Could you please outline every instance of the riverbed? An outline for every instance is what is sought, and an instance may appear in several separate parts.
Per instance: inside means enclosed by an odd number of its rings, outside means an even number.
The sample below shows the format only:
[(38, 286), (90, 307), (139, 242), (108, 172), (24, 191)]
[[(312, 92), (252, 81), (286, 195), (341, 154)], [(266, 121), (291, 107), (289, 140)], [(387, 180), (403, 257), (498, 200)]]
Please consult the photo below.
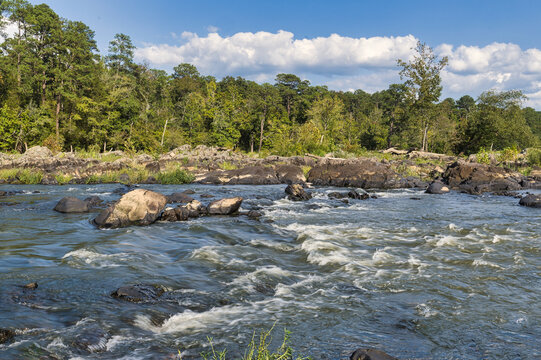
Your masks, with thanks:
[[(216, 350), (227, 348), (230, 359), (240, 357), (254, 334), (273, 328), (273, 346), (281, 343), (284, 327), (291, 331), (291, 344), (297, 353), (317, 359), (346, 359), (358, 347), (375, 347), (401, 359), (537, 359), (541, 357), (541, 209), (520, 207), (516, 198), (490, 195), (475, 196), (452, 192), (441, 196), (408, 189), (370, 192), (378, 199), (352, 200), (347, 204), (325, 195), (338, 188), (315, 188), (312, 200), (295, 203), (284, 198), (284, 185), (255, 186), (165, 185), (141, 186), (165, 194), (192, 189), (197, 200), (202, 193), (221, 197), (243, 196), (242, 210), (259, 209), (264, 215), (257, 221), (244, 216), (207, 217), (172, 223), (159, 222), (145, 227), (99, 230), (90, 222), (98, 213), (62, 214), (52, 210), (57, 201), (64, 196), (86, 197), (96, 195), (109, 202), (120, 198), (114, 191), (121, 185), (32, 186), (0, 186), (0, 190), (22, 192), (0, 199), (0, 328), (17, 329), (14, 340), (0, 346), (0, 358), (162, 359), (177, 359), (179, 349), (184, 359), (199, 359), (200, 352), (210, 351), (209, 337)], [(131, 303), (109, 296), (117, 287), (135, 284), (159, 285), (169, 296), (145, 303)], [(21, 288), (30, 281), (39, 283), (35, 290)]]

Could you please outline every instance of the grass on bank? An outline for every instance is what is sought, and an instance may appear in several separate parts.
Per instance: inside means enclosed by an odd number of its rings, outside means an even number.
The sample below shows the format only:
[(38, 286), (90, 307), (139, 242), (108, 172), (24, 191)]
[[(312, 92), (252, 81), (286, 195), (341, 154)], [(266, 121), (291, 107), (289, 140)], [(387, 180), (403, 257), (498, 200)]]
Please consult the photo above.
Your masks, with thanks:
[[(236, 360), (309, 360), (312, 358), (294, 355), (294, 351), (290, 344), (290, 338), (291, 332), (284, 328), (284, 337), (280, 346), (275, 350), (270, 350), (270, 344), (272, 340), (271, 332), (274, 328), (274, 324), (271, 329), (267, 331), (263, 331), (257, 340), (255, 333), (254, 333), (250, 342), (242, 357)], [(203, 360), (226, 360), (227, 351), (226, 349), (219, 351), (215, 349), (211, 337), (207, 338), (210, 345), (211, 350), (201, 354)], [(179, 360), (182, 360), (182, 356), (179, 349)]]
[(43, 172), (33, 169), (15, 168), (10, 169), (4, 169), (0, 170), (0, 179), (11, 183), (30, 184), (38, 184), (42, 182), (43, 176)]

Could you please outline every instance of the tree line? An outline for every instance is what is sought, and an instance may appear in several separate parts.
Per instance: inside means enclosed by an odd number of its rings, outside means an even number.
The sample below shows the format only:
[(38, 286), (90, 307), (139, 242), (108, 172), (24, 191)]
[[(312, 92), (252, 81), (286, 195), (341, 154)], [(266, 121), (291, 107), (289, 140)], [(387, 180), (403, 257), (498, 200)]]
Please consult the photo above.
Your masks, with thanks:
[(396, 62), (404, 83), (390, 85), (388, 89), (370, 94), (360, 89), (352, 92), (330, 90), (325, 86), (315, 86), (293, 74), (277, 74), (273, 84), (261, 84), (239, 77), (227, 76), (220, 80), (200, 74), (194, 65), (184, 63), (176, 66), (171, 74), (134, 62), (134, 46), (129, 36), (118, 33), (110, 43), (107, 55), (99, 56), (93, 32), (85, 23), (61, 18), (47, 4), (33, 5), (24, 0), (5, 0), (0, 3), (0, 28), (5, 30), (9, 23), (17, 29), (13, 35), (4, 36), (0, 48), (0, 152), (23, 152), (27, 146), (45, 145), (54, 150), (106, 151), (113, 149), (161, 153), (184, 144), (220, 146), (244, 151), (291, 155), (309, 153), (321, 155), (333, 151), (354, 152), (392, 147), (455, 154), (475, 153), (481, 148), (498, 150), (509, 147), (520, 149), (539, 145), (541, 137), (541, 112), (521, 105), (525, 98), (521, 91), (486, 91), (476, 99), (466, 94), (457, 100), (450, 98), (439, 101), (442, 91), (440, 73), (447, 63), (447, 58), (438, 59), (426, 44), (418, 43), (413, 60)]

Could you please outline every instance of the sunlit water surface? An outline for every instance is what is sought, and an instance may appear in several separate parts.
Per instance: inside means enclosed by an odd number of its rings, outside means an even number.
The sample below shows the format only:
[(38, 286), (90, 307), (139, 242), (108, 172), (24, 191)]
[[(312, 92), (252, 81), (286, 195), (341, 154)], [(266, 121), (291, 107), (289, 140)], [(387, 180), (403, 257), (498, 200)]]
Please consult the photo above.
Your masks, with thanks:
[[(445, 359), (540, 359), (541, 351), (541, 209), (519, 207), (517, 198), (458, 194), (430, 195), (415, 190), (377, 191), (378, 199), (345, 203), (327, 198), (326, 193), (338, 189), (318, 188), (312, 201), (295, 203), (283, 198), (284, 186), (144, 186), (166, 194), (190, 188), (196, 191), (195, 198), (205, 192), (219, 197), (244, 196), (243, 210), (261, 206), (264, 215), (258, 222), (245, 217), (206, 217), (188, 221), (100, 231), (88, 222), (98, 213), (60, 214), (51, 210), (61, 197), (98, 195), (107, 201), (119, 199), (113, 192), (119, 185), (86, 186), (0, 186), (0, 190), (23, 190), (22, 194), (0, 198), (0, 328), (18, 329), (15, 340), (0, 346), (0, 358), (173, 359), (180, 349), (184, 359), (200, 359), (199, 352), (210, 351), (208, 336), (217, 350), (228, 348), (229, 359), (241, 355), (254, 334), (273, 327), (273, 345), (280, 343), (284, 327), (292, 332), (291, 341), (295, 350), (314, 359), (346, 359), (356, 347), (376, 347), (400, 358)], [(164, 285), (170, 292), (167, 298), (152, 303), (136, 304), (114, 299), (109, 294), (120, 286), (140, 283)], [(19, 286), (36, 281), (40, 286), (32, 292)]]

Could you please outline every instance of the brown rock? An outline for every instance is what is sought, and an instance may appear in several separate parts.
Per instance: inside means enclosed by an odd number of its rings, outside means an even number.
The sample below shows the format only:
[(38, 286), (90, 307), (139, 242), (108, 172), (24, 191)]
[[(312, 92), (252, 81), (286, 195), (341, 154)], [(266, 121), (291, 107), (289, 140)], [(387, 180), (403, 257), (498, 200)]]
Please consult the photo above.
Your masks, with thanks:
[(86, 202), (75, 197), (64, 197), (58, 202), (54, 208), (55, 211), (63, 213), (80, 213), (89, 211), (88, 205)]
[(103, 211), (94, 220), (95, 224), (102, 228), (114, 228), (123, 227), (131, 225), (147, 225), (155, 222), (167, 203), (167, 198), (163, 195), (149, 190), (137, 189), (124, 194), (117, 203)]
[(208, 208), (209, 214), (214, 215), (229, 215), (233, 213), (237, 212), (241, 205), (243, 198), (241, 197), (235, 197), (233, 198), (228, 198), (217, 200), (209, 204)]

